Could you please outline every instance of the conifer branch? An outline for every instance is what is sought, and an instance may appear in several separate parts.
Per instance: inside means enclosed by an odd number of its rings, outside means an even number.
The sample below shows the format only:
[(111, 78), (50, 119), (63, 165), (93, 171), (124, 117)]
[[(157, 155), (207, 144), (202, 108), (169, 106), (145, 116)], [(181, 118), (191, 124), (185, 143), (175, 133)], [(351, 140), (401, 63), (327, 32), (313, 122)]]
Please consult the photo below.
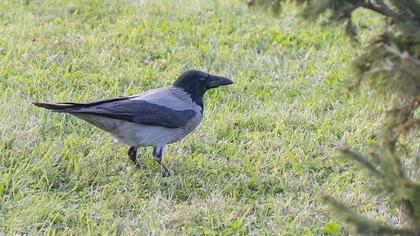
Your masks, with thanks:
[(364, 8), (374, 11), (385, 16), (391, 17), (394, 21), (399, 22), (403, 20), (403, 17), (391, 10), (386, 4), (383, 0), (376, 0), (377, 5), (376, 5), (370, 0), (367, 1), (367, 2), (364, 0), (359, 1), (359, 5)]

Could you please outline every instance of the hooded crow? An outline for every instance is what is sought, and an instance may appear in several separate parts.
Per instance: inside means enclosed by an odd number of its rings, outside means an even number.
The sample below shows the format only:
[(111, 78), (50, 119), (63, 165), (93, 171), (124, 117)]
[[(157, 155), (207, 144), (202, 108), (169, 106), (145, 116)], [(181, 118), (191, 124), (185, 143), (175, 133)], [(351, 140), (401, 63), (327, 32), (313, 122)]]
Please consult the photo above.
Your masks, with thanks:
[(153, 146), (154, 148), (152, 155), (157, 162), (163, 167), (164, 171), (163, 176), (169, 176), (169, 171), (162, 161), (162, 154), (164, 145), (175, 142), (183, 138), (195, 129), (201, 121), (203, 113), (203, 96), (207, 90), (221, 86), (228, 85), (234, 83), (229, 79), (224, 77), (212, 75), (201, 71), (191, 70), (182, 74), (171, 86), (147, 91), (133, 96), (120, 97), (86, 103), (75, 103), (71, 102), (57, 103), (34, 103), (35, 106), (42, 107), (57, 112), (62, 112), (71, 114), (86, 121), (95, 126), (109, 133), (119, 141), (129, 147), (128, 154), (131, 161), (138, 166), (137, 158), (137, 149), (140, 147)]

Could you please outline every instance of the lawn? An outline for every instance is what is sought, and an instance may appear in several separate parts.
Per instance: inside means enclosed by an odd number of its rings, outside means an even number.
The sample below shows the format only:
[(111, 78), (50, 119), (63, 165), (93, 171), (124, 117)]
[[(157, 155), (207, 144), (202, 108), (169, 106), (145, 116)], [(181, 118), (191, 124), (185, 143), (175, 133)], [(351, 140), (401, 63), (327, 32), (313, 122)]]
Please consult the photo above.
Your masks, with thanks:
[[(249, 8), (240, 0), (113, 1), (77, 0), (7, 0), (0, 3), (0, 234), (30, 235), (37, 234), (114, 234), (169, 235), (192, 234), (316, 235), (332, 232), (345, 235), (353, 231), (331, 216), (322, 201), (324, 194), (332, 195), (371, 217), (402, 224), (398, 211), (384, 207), (388, 199), (365, 194), (365, 183), (369, 182), (355, 166), (339, 157), (337, 149), (345, 145), (364, 151), (375, 139), (386, 99), (366, 90), (350, 93), (345, 88), (349, 75), (348, 64), (357, 53), (357, 46), (350, 44), (341, 31), (322, 27), (323, 23), (307, 26), (296, 17), (297, 9), (289, 4), (281, 17), (274, 17), (266, 12)], [(117, 143), (107, 134), (72, 116), (49, 112), (31, 105), (35, 101), (86, 101), (138, 93), (145, 90), (169, 85), (179, 74), (188, 69), (199, 69), (231, 78), (236, 84), (209, 92), (204, 101), (204, 118), (198, 129), (185, 139), (166, 148), (164, 158), (173, 173), (169, 178), (161, 178), (162, 171), (150, 155), (152, 149), (141, 149), (139, 155), (140, 169), (134, 168), (126, 155), (127, 148)], [(380, 29), (374, 16), (364, 13), (356, 19), (362, 39)]]

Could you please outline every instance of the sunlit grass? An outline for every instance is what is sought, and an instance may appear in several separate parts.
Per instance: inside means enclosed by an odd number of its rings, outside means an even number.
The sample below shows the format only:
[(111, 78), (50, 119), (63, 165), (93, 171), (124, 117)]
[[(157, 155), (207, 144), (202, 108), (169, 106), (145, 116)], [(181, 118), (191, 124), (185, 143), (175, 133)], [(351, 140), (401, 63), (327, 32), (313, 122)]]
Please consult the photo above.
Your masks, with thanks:
[[(328, 30), (319, 26), (305, 26), (295, 18), (296, 9), (289, 5), (281, 18), (273, 18), (262, 12), (250, 9), (240, 1), (181, 0), (177, 1), (76, 1), (0, 1), (0, 132), (0, 233), (13, 234), (54, 233), (81, 234), (89, 233), (196, 234), (321, 234), (328, 223), (336, 223), (327, 215), (321, 200), (322, 194), (332, 194), (373, 216), (395, 219), (396, 213), (367, 204), (368, 198), (362, 194), (365, 181), (357, 171), (337, 157), (337, 148), (345, 144), (361, 150), (373, 142), (383, 107), (381, 99), (363, 90), (357, 93), (346, 93), (344, 81), (349, 75), (346, 66), (357, 52), (340, 31)], [(86, 101), (117, 96), (135, 94), (148, 89), (169, 85), (182, 71), (195, 68), (232, 78), (236, 84), (208, 93), (205, 100), (205, 117), (200, 127), (186, 139), (167, 148), (164, 157), (173, 174), (170, 178), (161, 178), (162, 171), (150, 155), (151, 149), (141, 151), (139, 158), (142, 168), (135, 170), (126, 155), (126, 148), (112, 140), (107, 134), (71, 116), (51, 113), (30, 105), (34, 101)], [(362, 26), (362, 35), (376, 29)], [(339, 225), (341, 234), (348, 230)]]

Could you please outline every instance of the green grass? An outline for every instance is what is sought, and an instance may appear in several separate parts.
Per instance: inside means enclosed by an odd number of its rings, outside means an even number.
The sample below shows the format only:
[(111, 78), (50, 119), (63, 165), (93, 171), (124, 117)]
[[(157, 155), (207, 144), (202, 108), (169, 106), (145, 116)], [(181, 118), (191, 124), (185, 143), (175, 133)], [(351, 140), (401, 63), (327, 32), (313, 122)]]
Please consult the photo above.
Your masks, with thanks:
[[(0, 2), (0, 155), (0, 234), (131, 234), (228, 234), (317, 235), (332, 231), (348, 235), (350, 229), (331, 218), (322, 202), (323, 194), (332, 194), (369, 216), (401, 224), (398, 211), (384, 208), (386, 199), (364, 195), (366, 179), (350, 164), (338, 158), (337, 147), (346, 145), (362, 150), (374, 141), (383, 108), (383, 99), (364, 90), (357, 93), (347, 93), (344, 88), (349, 72), (346, 67), (357, 52), (340, 31), (327, 29), (317, 25), (305, 26), (298, 20), (294, 6), (287, 6), (286, 13), (277, 19), (264, 12), (249, 9), (243, 2), (237, 0), (117, 1), (74, 0), (68, 1), (8, 0)], [(138, 93), (145, 90), (168, 85), (182, 72), (194, 68), (233, 78), (235, 85), (209, 92), (205, 99), (205, 117), (198, 129), (184, 140), (165, 148), (164, 159), (172, 171), (172, 177), (161, 178), (162, 171), (150, 155), (150, 149), (139, 152), (140, 170), (134, 168), (126, 155), (127, 148), (117, 143), (105, 133), (69, 115), (56, 114), (31, 106), (32, 101), (85, 101)], [(380, 28), (375, 27), (376, 18), (364, 14), (365, 22), (358, 19), (363, 38)]]

